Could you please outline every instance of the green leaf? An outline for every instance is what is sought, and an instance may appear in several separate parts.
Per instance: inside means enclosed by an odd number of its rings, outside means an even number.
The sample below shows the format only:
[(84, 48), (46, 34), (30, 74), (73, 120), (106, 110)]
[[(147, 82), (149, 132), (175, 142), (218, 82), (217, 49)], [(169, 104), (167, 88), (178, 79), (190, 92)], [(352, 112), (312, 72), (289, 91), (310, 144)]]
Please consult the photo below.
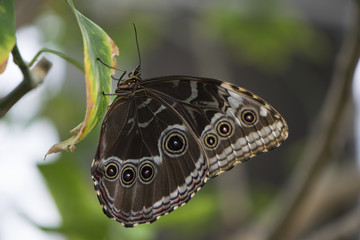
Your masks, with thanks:
[(38, 168), (45, 179), (50, 191), (53, 196), (62, 218), (61, 226), (54, 228), (46, 228), (39, 226), (42, 229), (46, 231), (60, 233), (65, 235), (70, 239), (102, 239), (105, 237), (109, 223), (112, 222), (105, 217), (100, 208), (92, 184), (88, 180), (88, 174), (78, 161), (74, 161), (75, 157), (67, 156), (58, 161), (44, 165), (39, 165)]
[(14, 46), (16, 41), (15, 32), (15, 24), (14, 9), (14, 5), (12, 0), (0, 0), (0, 56), (0, 74), (4, 71), (6, 67), (9, 54)]
[(72, 130), (69, 132), (74, 135), (66, 140), (51, 147), (46, 155), (66, 150), (73, 151), (75, 150), (75, 144), (81, 140), (101, 121), (109, 103), (109, 98), (103, 95), (103, 93), (111, 93), (111, 75), (113, 70), (100, 63), (97, 59), (98, 58), (109, 65), (114, 66), (116, 65), (115, 55), (118, 55), (118, 49), (110, 37), (98, 26), (75, 9), (72, 0), (66, 0), (75, 15), (81, 31), (83, 39), (84, 51), (85, 80), (86, 86), (87, 106), (84, 121)]

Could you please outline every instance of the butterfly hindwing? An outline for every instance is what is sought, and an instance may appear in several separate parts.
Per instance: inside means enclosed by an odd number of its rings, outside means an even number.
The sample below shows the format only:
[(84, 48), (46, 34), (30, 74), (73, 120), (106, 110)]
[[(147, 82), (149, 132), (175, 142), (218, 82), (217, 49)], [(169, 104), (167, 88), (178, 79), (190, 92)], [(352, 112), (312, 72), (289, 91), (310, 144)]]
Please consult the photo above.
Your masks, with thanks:
[[(178, 76), (172, 76), (147, 81), (143, 86), (153, 91), (175, 108), (187, 121), (199, 138), (206, 153), (209, 170), (209, 177), (216, 176), (221, 173), (230, 169), (235, 165), (252, 157), (258, 154), (272, 149), (279, 146), (287, 137), (288, 131), (286, 122), (275, 109), (259, 97), (249, 91), (226, 82), (212, 79)], [(226, 129), (229, 128), (229, 132), (225, 133), (221, 131)]]

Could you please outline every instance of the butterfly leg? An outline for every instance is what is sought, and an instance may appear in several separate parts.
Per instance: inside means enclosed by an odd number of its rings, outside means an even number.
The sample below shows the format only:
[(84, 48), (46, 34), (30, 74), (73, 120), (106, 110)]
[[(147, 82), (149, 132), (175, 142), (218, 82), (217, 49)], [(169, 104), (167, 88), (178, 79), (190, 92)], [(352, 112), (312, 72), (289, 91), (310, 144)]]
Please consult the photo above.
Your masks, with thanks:
[(117, 68), (110, 66), (103, 61), (99, 58), (96, 59), (102, 64), (111, 69), (112, 69), (123, 72), (121, 76), (119, 77), (121, 78), (117, 78), (112, 75), (111, 76), (112, 79), (120, 82), (124, 76), (127, 72), (128, 71), (118, 68)]
[(113, 96), (118, 94), (116, 94), (110, 93), (110, 94), (103, 92), (102, 91), (103, 96)]

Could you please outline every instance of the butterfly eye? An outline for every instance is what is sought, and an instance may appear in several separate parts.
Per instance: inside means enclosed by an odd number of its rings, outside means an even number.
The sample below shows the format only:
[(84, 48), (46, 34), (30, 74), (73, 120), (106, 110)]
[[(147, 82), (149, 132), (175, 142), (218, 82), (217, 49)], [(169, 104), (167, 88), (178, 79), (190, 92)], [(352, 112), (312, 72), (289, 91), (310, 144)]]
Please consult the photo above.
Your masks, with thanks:
[(186, 141), (184, 136), (181, 133), (177, 132), (173, 132), (166, 137), (165, 144), (165, 150), (172, 154), (178, 154), (182, 153), (185, 149), (186, 145)]
[(251, 125), (255, 124), (256, 120), (257, 122), (257, 117), (256, 113), (252, 110), (248, 109), (241, 111), (241, 118), (242, 122), (246, 125)]
[(141, 179), (144, 183), (150, 183), (154, 176), (154, 168), (152, 164), (148, 163), (144, 163), (140, 168), (139, 174)]
[(226, 121), (221, 121), (217, 126), (217, 132), (220, 136), (225, 137), (229, 136), (230, 134), (231, 136), (232, 131), (232, 127), (230, 123)]
[(204, 139), (204, 142), (206, 146), (210, 148), (214, 148), (217, 144), (217, 136), (215, 134), (211, 133), (210, 133), (206, 135)]
[(113, 179), (117, 177), (119, 171), (118, 168), (117, 164), (113, 163), (109, 163), (105, 168), (105, 176), (109, 179)]
[(126, 186), (129, 186), (134, 182), (136, 175), (134, 167), (130, 166), (125, 166), (122, 171), (121, 175), (121, 179), (122, 183)]

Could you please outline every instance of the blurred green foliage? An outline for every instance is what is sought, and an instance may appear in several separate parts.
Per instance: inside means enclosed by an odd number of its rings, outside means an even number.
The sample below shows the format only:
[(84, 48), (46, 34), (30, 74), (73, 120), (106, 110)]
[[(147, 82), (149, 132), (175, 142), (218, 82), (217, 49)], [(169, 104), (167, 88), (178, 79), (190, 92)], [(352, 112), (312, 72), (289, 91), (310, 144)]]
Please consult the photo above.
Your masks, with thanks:
[[(307, 116), (312, 116), (303, 105), (306, 100), (312, 106), (318, 104), (324, 90), (324, 82), (318, 81), (312, 85), (312, 91), (308, 99), (298, 98), (308, 93), (308, 84), (319, 78), (326, 82), (326, 77), (320, 74), (311, 75), (313, 70), (312, 65), (321, 64), (329, 55), (331, 46), (326, 37), (301, 18), (301, 14), (287, 9), (278, 1), (273, 0), (245, 1), (229, 1), (221, 4), (215, 1), (203, 2), (204, 6), (192, 5), (189, 0), (190, 7), (166, 1), (155, 1), (150, 4), (143, 1), (117, 1), (111, 14), (97, 5), (97, 1), (79, 0), (74, 2), (78, 10), (105, 30), (120, 48), (118, 67), (128, 69), (138, 64), (132, 22), (136, 23), (139, 32), (140, 48), (144, 64), (161, 65), (157, 68), (169, 68), (173, 65), (185, 65), (189, 63), (194, 69), (192, 50), (188, 45), (189, 32), (180, 32), (183, 38), (172, 37), (179, 30), (172, 26), (187, 19), (193, 24), (201, 27), (209, 34), (203, 37), (202, 41), (207, 41), (206, 37), (212, 37), (218, 40), (227, 53), (240, 62), (233, 63), (233, 58), (226, 59), (225, 64), (233, 64), (230, 75), (239, 76), (237, 71), (242, 65), (253, 66), (254, 72), (242, 72), (253, 77), (245, 80), (249, 82), (259, 79), (274, 81), (274, 77), (289, 79), (285, 72), (292, 66), (294, 58), (302, 58), (311, 68), (299, 67), (300, 74), (270, 89), (266, 89), (290, 117), (290, 133), (296, 136), (297, 131), (304, 135), (305, 124), (298, 128), (295, 124), (304, 122)], [(98, 144), (99, 126), (77, 147), (75, 153), (62, 153), (56, 162), (39, 164), (39, 168), (44, 178), (62, 217), (62, 222), (59, 227), (50, 229), (39, 226), (42, 230), (64, 234), (67, 239), (76, 240), (124, 239), (128, 240), (177, 239), (222, 239), (220, 229), (235, 231), (244, 221), (243, 216), (239, 216), (228, 226), (220, 205), (227, 205), (226, 201), (220, 202), (219, 192), (214, 183), (217, 179), (212, 180), (185, 206), (162, 218), (153, 224), (127, 229), (104, 215), (96, 196), (90, 174), (90, 165)], [(289, 150), (282, 148), (283, 156), (279, 153), (269, 153), (272, 162), (255, 160), (245, 166), (254, 168), (245, 187), (250, 189), (249, 197), (243, 187), (237, 188), (238, 182), (232, 182), (241, 198), (250, 198), (249, 218), (256, 219), (270, 203), (284, 181), (279, 176), (289, 175), (294, 164), (294, 153), (298, 154), (302, 150), (303, 142)], [(52, 120), (58, 131), (61, 139), (67, 138), (69, 129), (82, 120), (85, 113), (86, 103), (84, 76), (79, 70), (71, 66), (67, 66), (66, 81), (58, 95), (54, 96), (46, 103), (41, 115)], [(83, 59), (82, 38), (76, 20), (64, 1), (46, 1), (39, 11), (38, 17), (33, 21), (42, 31), (46, 43), (57, 45), (72, 58)], [(176, 60), (181, 53), (188, 57), (179, 64)], [(236, 212), (242, 207), (236, 205), (228, 207)], [(149, 66), (147, 75), (158, 74)], [(168, 57), (164, 61), (164, 56), (160, 51), (167, 51)], [(291, 122), (291, 116), (295, 111), (296, 121)], [(284, 157), (286, 163), (279, 167)], [(180, 48), (176, 53), (171, 52), (176, 48)], [(307, 113), (298, 118), (302, 111)], [(217, 188), (229, 188), (225, 185)], [(263, 173), (258, 168), (264, 168)]]
[(290, 13), (283, 9), (279, 2), (275, 0), (269, 1), (254, 1), (241, 10), (222, 5), (215, 8), (208, 12), (208, 25), (213, 27), (211, 30), (219, 31), (222, 39), (232, 49), (236, 51), (236, 55), (245, 61), (265, 71), (283, 71), (288, 68), (294, 55), (295, 54), (315, 62), (323, 61), (328, 55), (327, 53), (329, 46), (326, 39), (322, 34), (309, 27), (310, 26), (299, 18), (295, 12)]

